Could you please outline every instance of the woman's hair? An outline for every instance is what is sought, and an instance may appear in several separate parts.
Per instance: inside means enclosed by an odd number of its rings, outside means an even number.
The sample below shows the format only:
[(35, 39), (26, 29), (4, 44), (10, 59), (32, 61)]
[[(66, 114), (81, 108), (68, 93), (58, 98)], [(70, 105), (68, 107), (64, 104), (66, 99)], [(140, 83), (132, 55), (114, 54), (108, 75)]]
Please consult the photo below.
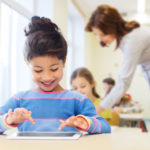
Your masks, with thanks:
[(95, 27), (99, 29), (105, 34), (114, 34), (116, 36), (117, 42), (117, 47), (116, 47), (117, 49), (119, 45), (121, 40), (124, 35), (130, 32), (135, 28), (139, 27), (140, 25), (139, 23), (135, 21), (131, 21), (129, 22), (124, 20), (121, 15), (118, 11), (118, 10), (113, 7), (112, 7), (108, 5), (102, 5), (98, 6), (96, 10), (95, 10), (91, 16), (89, 21), (85, 29), (85, 30), (90, 32), (92, 31), (92, 27)]
[[(96, 84), (95, 83), (92, 73), (86, 68), (79, 68), (77, 69), (72, 73), (71, 78), (71, 84), (73, 80), (78, 77), (82, 77), (86, 79), (90, 84), (94, 84), (92, 83)], [(99, 98), (100, 97), (98, 93), (96, 91), (95, 85), (92, 90), (92, 94), (97, 98)]]
[(65, 61), (67, 53), (67, 45), (66, 41), (60, 31), (57, 25), (50, 20), (50, 19), (43, 17), (33, 16), (31, 19), (31, 23), (29, 23), (28, 30), (25, 29), (25, 34), (27, 37), (26, 44), (25, 42), (24, 56), (27, 61), (29, 61), (33, 58), (39, 56), (49, 55), (56, 56), (57, 58), (62, 60)]

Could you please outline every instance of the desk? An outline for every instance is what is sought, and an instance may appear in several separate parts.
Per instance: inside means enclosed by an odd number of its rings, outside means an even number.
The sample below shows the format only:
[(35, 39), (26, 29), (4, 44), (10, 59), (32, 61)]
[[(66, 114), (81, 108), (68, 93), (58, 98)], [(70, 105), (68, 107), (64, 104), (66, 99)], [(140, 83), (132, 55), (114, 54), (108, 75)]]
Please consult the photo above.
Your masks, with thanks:
[(0, 135), (0, 149), (3, 150), (150, 150), (150, 133), (138, 133), (134, 134), (129, 132), (120, 132), (122, 131), (109, 134), (85, 135), (78, 140), (30, 140), (7, 140), (5, 135)]
[(143, 127), (142, 128), (143, 131), (147, 131), (146, 127), (143, 121), (143, 113), (130, 113), (126, 114), (119, 114), (120, 118), (120, 126), (136, 127), (138, 127), (140, 128), (140, 124), (142, 124)]
[(142, 130), (139, 128), (135, 128), (125, 127), (111, 126), (111, 131), (113, 134), (116, 133), (127, 133), (131, 134), (131, 133), (135, 134), (142, 133)]
[(131, 113), (125, 114), (121, 113), (119, 114), (120, 118), (121, 119), (134, 121), (142, 120), (143, 118), (143, 113)]

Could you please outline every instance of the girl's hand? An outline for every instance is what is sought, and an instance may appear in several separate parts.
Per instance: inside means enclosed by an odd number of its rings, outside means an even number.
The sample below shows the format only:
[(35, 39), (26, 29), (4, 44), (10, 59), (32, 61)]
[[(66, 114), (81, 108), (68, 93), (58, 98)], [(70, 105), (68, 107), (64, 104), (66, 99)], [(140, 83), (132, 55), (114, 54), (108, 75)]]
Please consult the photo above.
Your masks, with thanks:
[(118, 107), (116, 107), (112, 110), (117, 113), (122, 113), (122, 108)]
[(31, 113), (33, 112), (26, 110), (28, 109), (22, 108), (16, 108), (14, 111), (13, 113), (12, 110), (13, 109), (9, 109), (8, 113), (7, 122), (9, 124), (17, 124), (24, 121), (26, 119), (27, 119), (33, 123), (31, 124), (35, 124), (35, 122), (31, 116)]
[(66, 120), (67, 121), (60, 120), (61, 126), (60, 124), (59, 130), (61, 130), (66, 126), (70, 126), (76, 128), (80, 128), (84, 130), (86, 130), (88, 128), (88, 124), (86, 120), (83, 118), (79, 116), (71, 116), (71, 117)]

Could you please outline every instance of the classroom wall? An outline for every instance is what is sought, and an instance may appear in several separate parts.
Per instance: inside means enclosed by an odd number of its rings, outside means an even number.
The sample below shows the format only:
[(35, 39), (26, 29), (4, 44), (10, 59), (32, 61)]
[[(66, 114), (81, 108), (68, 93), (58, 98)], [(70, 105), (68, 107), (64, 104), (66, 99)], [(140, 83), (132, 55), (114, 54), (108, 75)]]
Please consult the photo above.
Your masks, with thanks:
[[(114, 78), (115, 79), (117, 79), (122, 61), (122, 54), (120, 50), (114, 50), (115, 48), (115, 43), (113, 43), (110, 47), (104, 48), (101, 47), (98, 42), (95, 35), (92, 33), (85, 32), (85, 36), (84, 41), (85, 39), (84, 46), (85, 55), (84, 57), (85, 63), (85, 67), (89, 68), (92, 72), (96, 80), (97, 84), (97, 88), (99, 93), (103, 93), (102, 84), (102, 80), (106, 77), (110, 76)], [(144, 115), (145, 119), (150, 117), (149, 111), (150, 105), (150, 94), (148, 86), (141, 72), (140, 67), (137, 68), (137, 69), (131, 85), (128, 91), (127, 92), (131, 94), (134, 100), (136, 100), (140, 102), (144, 109)], [(54, 21), (60, 28), (62, 32), (66, 39), (67, 39), (67, 35), (68, 17), (68, 0), (54, 0), (54, 11), (53, 15)], [(66, 88), (66, 78), (67, 78), (66, 74), (66, 70), (65, 68), (64, 74), (63, 81), (62, 79), (61, 85)], [(88, 20), (89, 19), (85, 18), (85, 26), (86, 24)]]
[[(115, 48), (115, 41), (110, 47), (104, 48), (103, 48), (100, 46), (98, 41), (93, 33), (85, 33), (85, 63), (87, 68), (89, 68), (92, 72), (94, 76), (97, 83), (97, 88), (99, 93), (103, 93), (102, 84), (102, 80), (107, 77), (110, 76), (114, 78), (115, 79), (117, 79), (120, 69), (122, 61), (122, 54), (121, 50), (114, 50)], [(142, 106), (143, 106), (144, 110), (144, 116), (145, 118), (149, 118), (150, 116), (149, 110), (150, 106), (150, 94), (148, 85), (143, 76), (141, 72), (140, 67), (137, 67), (132, 83), (128, 91), (127, 92), (131, 94), (134, 100), (139, 101)]]
[[(53, 3), (53, 7), (54, 5), (53, 9), (54, 13), (53, 11), (53, 21), (57, 24), (66, 40), (67, 40), (67, 36), (68, 22), (68, 0), (54, 0)], [(66, 68), (64, 68), (64, 73), (63, 78), (61, 82), (61, 84), (65, 89), (67, 84)]]

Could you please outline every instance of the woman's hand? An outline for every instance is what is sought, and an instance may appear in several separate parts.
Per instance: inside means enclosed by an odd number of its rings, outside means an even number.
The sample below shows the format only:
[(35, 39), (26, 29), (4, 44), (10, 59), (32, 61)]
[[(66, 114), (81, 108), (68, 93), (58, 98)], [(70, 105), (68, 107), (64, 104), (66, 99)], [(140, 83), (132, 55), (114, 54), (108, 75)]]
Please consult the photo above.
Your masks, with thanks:
[(79, 128), (83, 130), (86, 130), (88, 128), (88, 124), (86, 120), (87, 119), (82, 118), (84, 117), (76, 116), (71, 116), (71, 117), (66, 120), (67, 121), (60, 120), (61, 126), (60, 124), (59, 130), (61, 130), (66, 126), (70, 126), (75, 128)]
[(12, 108), (11, 110), (10, 108), (8, 112), (7, 123), (11, 125), (12, 124), (17, 124), (22, 122), (26, 119), (27, 119), (33, 123), (31, 124), (35, 124), (35, 122), (31, 116), (31, 113), (33, 112), (26, 110), (28, 109), (22, 108), (17, 108), (13, 111), (15, 112), (12, 112)]

